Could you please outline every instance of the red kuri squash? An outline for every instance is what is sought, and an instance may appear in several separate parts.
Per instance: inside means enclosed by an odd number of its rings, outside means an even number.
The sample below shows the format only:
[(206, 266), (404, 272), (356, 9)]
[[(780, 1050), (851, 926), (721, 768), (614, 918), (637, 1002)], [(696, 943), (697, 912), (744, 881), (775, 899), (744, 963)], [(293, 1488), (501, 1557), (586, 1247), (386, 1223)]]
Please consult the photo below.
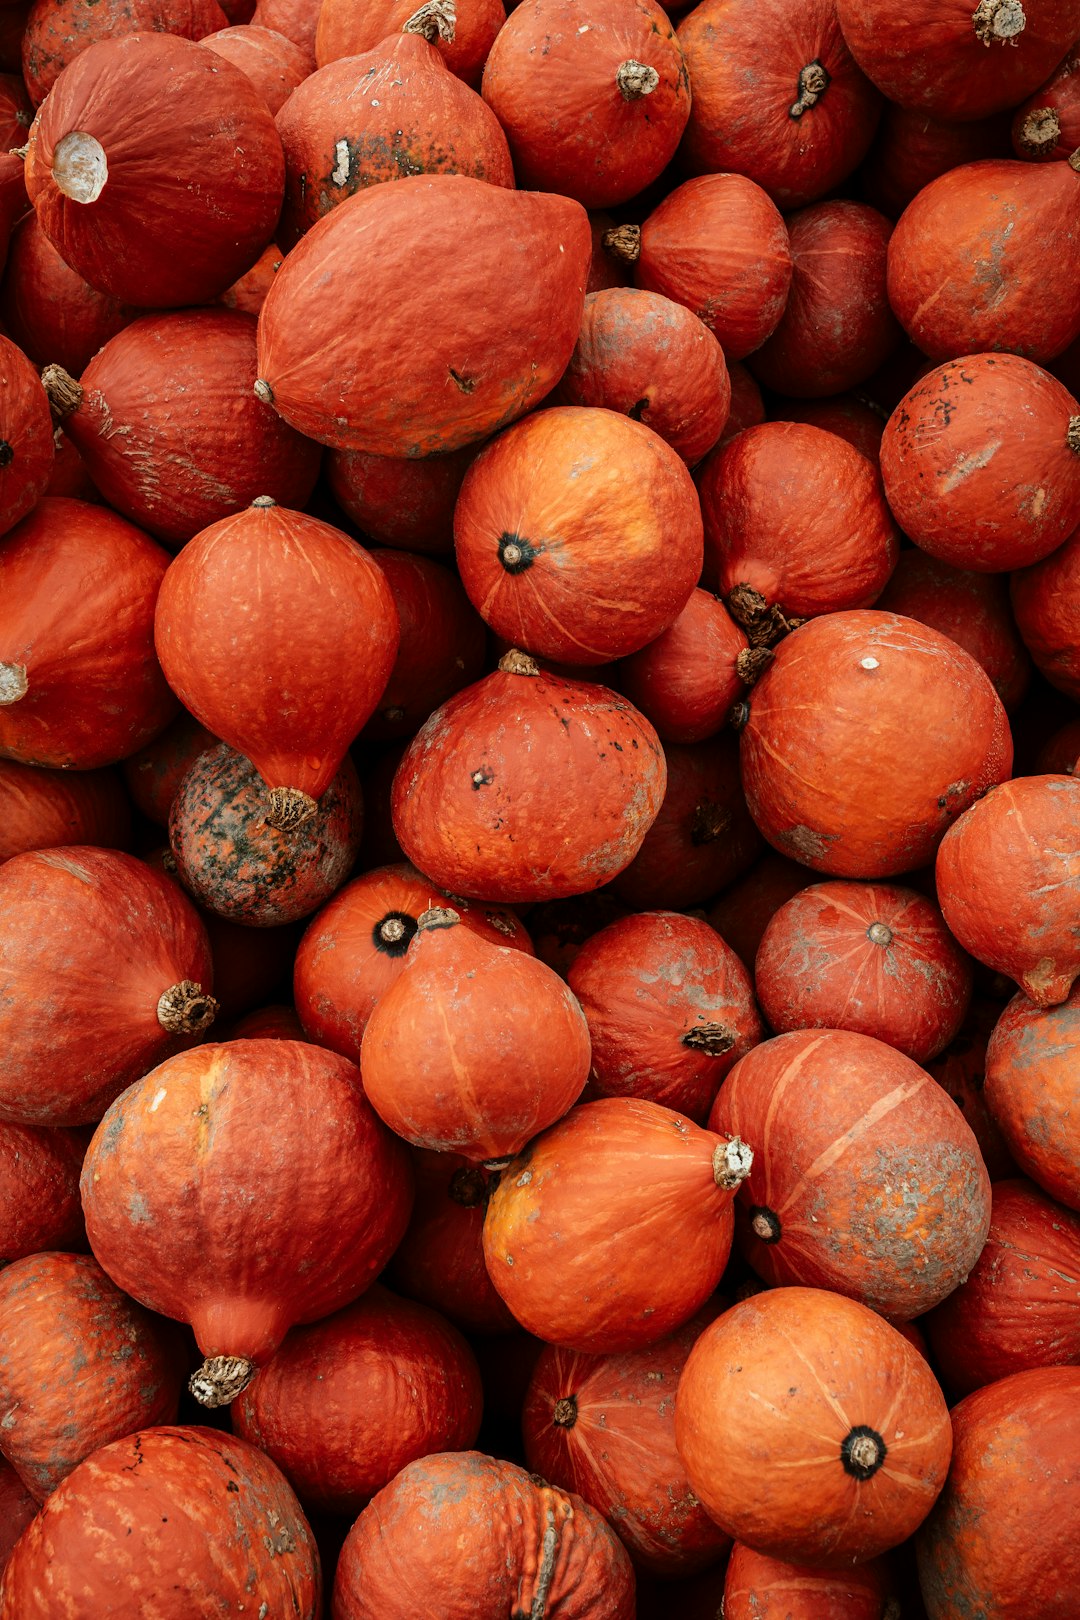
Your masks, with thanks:
[(73, 1130), (0, 1122), (0, 1263), (5, 1264), (48, 1250), (86, 1249), (86, 1239), (79, 1194), (79, 1177), (86, 1144), (85, 1134)]
[(289, 96), (309, 74), (308, 58), (302, 48), (284, 35), (269, 27), (245, 23), (219, 30), (202, 38), (203, 45), (238, 68), (252, 81), (272, 115), (276, 115)]
[(0, 759), (0, 864), (18, 854), (70, 844), (91, 844), (101, 848), (128, 849), (131, 835), (131, 807), (118, 774), (110, 770), (59, 772)]
[(34, 0), (28, 15), (22, 42), (22, 73), (35, 107), (45, 99), (62, 70), (88, 47), (100, 41), (120, 37), (131, 32), (164, 33), (195, 41), (224, 26), (228, 19), (217, 0), (103, 0)]
[(77, 376), (105, 343), (142, 314), (140, 310), (94, 288), (66, 263), (31, 211), (13, 231), (0, 298), (0, 312), (5, 328), (37, 366), (56, 365)]
[(5, 336), (0, 335), (0, 535), (5, 534), (34, 507), (48, 485), (52, 473), (55, 452), (49, 403), (35, 369), (25, 354)]
[(458, 0), (455, 6), (444, 0), (416, 4), (416, 0), (367, 0), (363, 7), (357, 7), (354, 0), (324, 0), (319, 7), (315, 49), (319, 68), (338, 58), (360, 55), (397, 30), (417, 32), (437, 47), (452, 72), (476, 89), (479, 85), (484, 64), (492, 44), (507, 17), (502, 0)]
[(743, 658), (749, 647), (747, 637), (717, 598), (701, 588), (695, 588), (678, 618), (652, 642), (620, 663), (619, 689), (649, 719), (664, 742), (688, 744), (705, 740), (721, 729), (755, 671), (757, 660)]
[(1033, 1005), (1024, 994), (1009, 1002), (994, 1030), (986, 1051), (985, 1101), (1019, 1167), (1046, 1192), (1072, 1210), (1080, 1211), (1080, 1051), (1080, 989), (1075, 989), (1063, 1003), (1043, 1010)]
[(1011, 601), (1019, 631), (1038, 669), (1050, 683), (1075, 701), (1080, 701), (1080, 636), (1073, 607), (1076, 591), (1080, 586), (1080, 531), (1079, 527), (1065, 542), (1040, 562), (1014, 573), (1010, 582)]

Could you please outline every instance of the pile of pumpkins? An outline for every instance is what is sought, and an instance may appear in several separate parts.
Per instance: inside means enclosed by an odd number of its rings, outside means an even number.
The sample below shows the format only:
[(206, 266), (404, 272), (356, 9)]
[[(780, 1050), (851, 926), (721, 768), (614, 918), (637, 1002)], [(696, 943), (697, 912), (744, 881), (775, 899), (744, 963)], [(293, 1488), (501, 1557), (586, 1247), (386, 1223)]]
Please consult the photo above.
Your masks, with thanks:
[(0, 1620), (887, 1620), (1077, 1620), (1080, 1585), (1080, 181), (1080, 0), (706, 0), (671, 17), (645, 0), (0, 0), (0, 1272)]

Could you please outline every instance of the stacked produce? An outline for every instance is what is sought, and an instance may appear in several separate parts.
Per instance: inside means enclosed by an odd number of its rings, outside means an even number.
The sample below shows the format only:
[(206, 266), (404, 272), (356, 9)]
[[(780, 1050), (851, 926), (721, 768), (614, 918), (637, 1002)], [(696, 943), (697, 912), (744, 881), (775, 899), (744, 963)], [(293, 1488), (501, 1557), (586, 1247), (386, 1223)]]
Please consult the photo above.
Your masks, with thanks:
[(0, 768), (0, 1620), (415, 1620), (1077, 1620), (1080, 1583), (1080, 0), (705, 0), (664, 10), (635, 0), (0, 0)]

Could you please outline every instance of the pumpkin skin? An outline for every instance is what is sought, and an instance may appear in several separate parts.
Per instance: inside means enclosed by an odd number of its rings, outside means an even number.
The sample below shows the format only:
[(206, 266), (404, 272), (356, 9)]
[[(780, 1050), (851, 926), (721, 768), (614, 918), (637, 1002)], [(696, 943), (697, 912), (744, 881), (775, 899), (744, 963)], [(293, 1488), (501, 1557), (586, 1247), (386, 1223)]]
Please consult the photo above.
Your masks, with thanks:
[[(489, 1200), (484, 1227), (484, 1257), (493, 1282), (519, 1323), (550, 1344), (602, 1355), (651, 1345), (690, 1319), (715, 1289), (731, 1252), (733, 1193), (753, 1156), (746, 1145), (719, 1137), (658, 1104), (640, 1098), (610, 1097), (578, 1105), (509, 1164)], [(571, 1275), (562, 1260), (560, 1234), (574, 1232), (575, 1262)]]
[(656, 432), (609, 409), (566, 406), (537, 412), (505, 431), (478, 456), (466, 475), (455, 507), (454, 528), (457, 564), (469, 599), (494, 632), (535, 655), (583, 666), (604, 663), (638, 650), (669, 627), (684, 607), (700, 575), (703, 555), (700, 507), (692, 479), (682, 459)]
[(420, 1591), (432, 1612), (451, 1620), (503, 1620), (507, 1614), (543, 1614), (553, 1620), (634, 1620), (634, 1574), (627, 1554), (609, 1526), (588, 1504), (536, 1480), (514, 1464), (469, 1451), (437, 1454), (410, 1463), (366, 1508), (347, 1535), (338, 1564), (333, 1596), (334, 1620), (410, 1620)]
[(1040, 89), (1016, 110), (1011, 123), (1012, 144), (1017, 157), (1032, 162), (1067, 160), (1080, 146), (1080, 81), (1077, 77), (1080, 66), (1080, 51), (1074, 46)]
[(23, 78), (35, 107), (45, 99), (63, 68), (92, 44), (135, 31), (164, 33), (195, 41), (225, 25), (227, 18), (217, 0), (134, 0), (96, 0), (89, 6), (82, 0), (33, 0), (22, 41)]
[(723, 1595), (724, 1620), (898, 1620), (900, 1612), (890, 1601), (892, 1585), (886, 1563), (875, 1559), (842, 1572), (794, 1565), (758, 1553), (737, 1542), (727, 1566)]
[(287, 830), (312, 813), (341, 767), (352, 739), (371, 715), (389, 679), (398, 650), (399, 622), (391, 588), (366, 551), (331, 525), (260, 498), (249, 509), (206, 528), (173, 562), (163, 583), (155, 616), (155, 643), (167, 680), (188, 710), (213, 733), (249, 759), (272, 794), (272, 824)]
[(1080, 241), (1060, 224), (1080, 206), (1080, 175), (1066, 162), (1042, 168), (1011, 160), (987, 160), (957, 167), (925, 187), (902, 214), (888, 247), (888, 297), (908, 336), (932, 359), (941, 360), (1004, 348), (1043, 363), (1063, 352), (1080, 333)]
[[(24, 176), (24, 161), (14, 152), (0, 154), (0, 271), (6, 262), (9, 241), (16, 222), (28, 209), (28, 199)], [(4, 15), (0, 9), (0, 27)]]
[(46, 371), (51, 396), (56, 399), (58, 385), (65, 390), (62, 427), (75, 444), (97, 488), (109, 504), (175, 551), (209, 525), (245, 509), (256, 497), (270, 497), (286, 506), (302, 506), (310, 497), (319, 471), (320, 449), (291, 430), (252, 390), (256, 374), (256, 320), (250, 315), (220, 308), (144, 317), (113, 337), (90, 361), (79, 384)]
[(52, 473), (54, 457), (53, 429), (48, 402), (36, 371), (24, 353), (6, 337), (0, 335), (0, 535), (6, 533), (33, 508), (47, 487)]
[(153, 611), (169, 556), (146, 535), (106, 508), (49, 496), (0, 541), (0, 755), (28, 764), (85, 770), (113, 763), (146, 744), (178, 710), (153, 651)]
[(384, 1277), (396, 1291), (433, 1308), (469, 1335), (506, 1334), (518, 1326), (491, 1282), (483, 1258), (482, 1233), (487, 1201), (497, 1175), (458, 1155), (415, 1149), (411, 1150), (416, 1184), (416, 1197), (409, 1227), (390, 1262)]
[(709, 457), (698, 474), (708, 562), (715, 571), (729, 611), (757, 644), (774, 639), (789, 617), (803, 618), (870, 606), (886, 584), (899, 555), (899, 537), (876, 471), (851, 445), (810, 425), (771, 421), (748, 429)]
[(900, 614), (936, 628), (970, 653), (986, 671), (1008, 714), (1017, 709), (1029, 687), (1032, 667), (1010, 611), (1007, 581), (999, 576), (960, 569), (916, 549), (902, 550), (896, 568), (876, 604), (878, 608)]
[(365, 1091), (374, 1108), (395, 1133), (417, 1147), (460, 1154), (471, 1160), (501, 1160), (520, 1152), (533, 1136), (562, 1117), (578, 1098), (589, 1076), (590, 1046), (588, 1027), (576, 998), (553, 970), (526, 953), (489, 942), (465, 926), (452, 908), (433, 908), (422, 913), (400, 973), (379, 997), (363, 1032), (361, 1063)]
[(87, 1245), (79, 1195), (79, 1176), (85, 1148), (85, 1136), (73, 1130), (1, 1122), (0, 1127), (0, 1264), (7, 1265), (23, 1257), (52, 1249), (85, 1249)]
[(231, 1039), (263, 1038), (301, 1041), (305, 1039), (304, 1031), (293, 1009), (283, 1005), (268, 1005), (250, 1012), (230, 1027), (229, 1034)]
[(784, 399), (774, 403), (773, 419), (798, 422), (817, 427), (844, 439), (875, 465), (879, 464), (881, 439), (884, 428), (884, 414), (851, 393), (844, 393), (825, 400), (808, 400)]
[(1077, 774), (1075, 769), (1080, 750), (1080, 718), (1067, 722), (1051, 735), (1036, 756), (1034, 774)]
[[(284, 160), (273, 120), (250, 79), (224, 59), (172, 34), (133, 33), (91, 46), (71, 63), (38, 112), (28, 140), (25, 184), (43, 230), (74, 270), (100, 290), (142, 308), (168, 308), (209, 302), (231, 285), (257, 258), (274, 231), (284, 190)], [(67, 138), (77, 133), (93, 138), (94, 148), (78, 142), (79, 167)], [(146, 173), (146, 152), (155, 154), (151, 175)]]
[[(938, 1304), (969, 1274), (985, 1242), (991, 1211), (990, 1183), (974, 1136), (959, 1110), (929, 1075), (902, 1054), (865, 1035), (843, 1030), (793, 1031), (763, 1043), (736, 1064), (717, 1097), (709, 1117), (709, 1130), (743, 1137), (757, 1148), (755, 1163), (738, 1196), (737, 1229), (744, 1255), (769, 1285), (818, 1287), (851, 1297), (888, 1317), (907, 1320)], [(817, 1218), (828, 1208), (827, 1225)]]
[(0, 1576), (1, 1578), (15, 1546), (23, 1532), (36, 1515), (39, 1505), (22, 1484), (14, 1470), (5, 1463), (0, 1463)]
[(199, 756), (182, 781), (169, 814), (169, 839), (179, 878), (198, 902), (220, 917), (255, 928), (272, 928), (296, 921), (316, 911), (345, 880), (354, 864), (363, 829), (363, 801), (354, 766), (347, 757), (321, 798), (316, 812), (286, 831), (269, 820), (271, 799), (262, 780), (246, 757), (222, 744)]
[(585, 15), (576, 0), (521, 0), (499, 32), (483, 68), (482, 93), (506, 133), (520, 185), (571, 196), (588, 208), (608, 208), (634, 197), (659, 176), (674, 155), (690, 113), (691, 93), (684, 57), (667, 16), (652, 0), (591, 0), (585, 32), (577, 26)]
[(691, 309), (717, 337), (727, 361), (740, 360), (763, 344), (777, 327), (787, 301), (793, 270), (788, 232), (778, 209), (761, 187), (737, 173), (701, 175), (680, 185), (648, 216), (629, 249), (635, 260), (636, 285), (661, 294)]
[[(485, 437), (525, 413), (549, 391), (566, 367), (580, 326), (592, 242), (585, 212), (568, 198), (505, 189), (461, 175), (414, 176), (358, 193), (317, 223), (287, 257), (263, 305), (259, 329), (259, 390), (289, 423), (307, 436), (336, 448), (412, 458), (455, 450)], [(431, 266), (439, 265), (439, 322), (430, 321)], [(383, 312), (378, 323), (369, 320), (374, 306)]]
[(927, 897), (911, 889), (875, 883), (831, 882), (807, 886), (779, 908), (765, 929), (755, 960), (755, 989), (768, 1022), (777, 1034), (800, 1029), (820, 1028), (852, 1030), (887, 1043), (920, 1065), (939, 1054), (959, 1033), (972, 996), (973, 964), (949, 933), (938, 908)]
[(282, 108), (276, 120), (286, 159), (285, 200), (277, 238), (289, 250), (314, 223), (350, 196), (371, 186), (419, 174), (464, 174), (496, 186), (514, 187), (514, 171), (506, 138), (495, 116), (478, 95), (450, 72), (436, 47), (418, 34), (397, 33), (384, 40), (373, 50), (330, 63), (305, 79)]
[(257, 25), (282, 34), (303, 52), (308, 73), (315, 71), (315, 37), (319, 8), (318, 0), (257, 0), (249, 19)]
[(354, 451), (330, 451), (325, 458), (327, 481), (337, 504), (365, 534), (385, 545), (432, 556), (450, 555), (453, 550), (453, 510), (464, 476), (476, 453), (476, 447), (412, 461)]
[[(96, 1130), (84, 1160), (81, 1189), (88, 1235), (96, 1258), (116, 1283), (147, 1308), (190, 1324), (207, 1361), (190, 1387), (205, 1406), (222, 1405), (236, 1396), (296, 1323), (317, 1321), (356, 1297), (376, 1278), (407, 1226), (414, 1191), (406, 1148), (383, 1127), (364, 1097), (358, 1069), (337, 1055), (295, 1040), (257, 1039), (202, 1046), (159, 1065), (118, 1099)], [(273, 1087), (273, 1109), (266, 1108), (267, 1087)], [(167, 1246), (160, 1241), (163, 1226), (171, 1233)]]
[(1080, 944), (1074, 928), (1080, 871), (1080, 855), (1075, 836), (1076, 818), (1080, 810), (1080, 780), (1065, 774), (1021, 778), (1001, 784), (964, 814), (942, 841), (934, 870), (938, 896), (948, 927), (964, 947), (988, 966), (1013, 978), (1038, 1007), (1049, 1007), (1065, 1001), (1080, 970)]
[(658, 294), (624, 287), (612, 287), (587, 294), (578, 342), (556, 391), (559, 401), (568, 405), (606, 408), (632, 417), (659, 435), (692, 467), (717, 441), (729, 415), (731, 392), (723, 351), (713, 334), (688, 308)]
[(925, 1518), (945, 1482), (951, 1450), (951, 1428), (944, 1398), (923, 1357), (894, 1328), (865, 1306), (824, 1290), (789, 1287), (771, 1290), (736, 1304), (706, 1328), (694, 1347), (680, 1381), (675, 1410), (675, 1439), (693, 1490), (719, 1525), (757, 1552), (788, 1561), (838, 1568), (872, 1558), (905, 1540)]
[(886, 100), (877, 135), (861, 168), (862, 192), (872, 205), (896, 221), (919, 192), (942, 174), (962, 165), (990, 158), (1009, 157), (1008, 117), (1000, 115), (959, 124), (915, 109), (909, 109)]
[(1080, 1211), (1080, 1116), (1075, 1049), (1080, 1036), (1080, 991), (1074, 991), (1064, 1003), (1045, 1010), (1037, 1009), (1022, 993), (1009, 1002), (994, 1030), (987, 1049), (985, 1091), (987, 1107), (999, 1127), (1018, 1166), (1046, 1192), (1069, 1209)]
[(620, 663), (619, 690), (651, 721), (664, 743), (690, 744), (703, 741), (721, 729), (745, 687), (741, 669), (749, 668), (741, 656), (750, 647), (745, 633), (730, 616), (722, 603), (709, 592), (696, 587), (676, 620), (652, 642)]
[[(953, 1408), (954, 1452), (947, 1486), (916, 1541), (920, 1587), (930, 1620), (958, 1620), (981, 1609), (999, 1620), (1021, 1620), (1037, 1612), (1041, 1620), (1071, 1620), (1080, 1578), (1080, 1481), (1077, 1474), (1080, 1368), (1049, 1368), (1018, 1373), (975, 1392)], [(1019, 1534), (1002, 1534), (1004, 1524), (1015, 1525)]]
[[(679, 157), (692, 175), (725, 171), (743, 174), (764, 188), (780, 208), (798, 208), (833, 189), (858, 165), (871, 140), (879, 116), (880, 97), (855, 64), (839, 28), (834, 6), (826, 0), (802, 0), (796, 7), (772, 0), (706, 0), (682, 19), (677, 32), (691, 77), (694, 100)], [(824, 69), (825, 91), (813, 91), (821, 78), (808, 69)]]
[(117, 1288), (91, 1256), (42, 1252), (10, 1264), (0, 1274), (0, 1403), (9, 1419), (2, 1433), (2, 1451), (33, 1495), (42, 1502), (86, 1456), (114, 1440), (155, 1424), (175, 1422), (186, 1363), (185, 1347), (172, 1325), (151, 1317)]
[(1080, 572), (1080, 533), (1080, 528), (1047, 558), (1031, 567), (1015, 572), (1010, 581), (1011, 601), (1018, 629), (1038, 669), (1050, 683), (1075, 701), (1080, 701), (1080, 640), (1071, 606)]
[(608, 1519), (638, 1567), (669, 1577), (685, 1576), (720, 1560), (730, 1540), (713, 1522), (691, 1491), (674, 1440), (674, 1396), (683, 1367), (704, 1323), (696, 1318), (652, 1347), (617, 1355), (598, 1357), (548, 1346), (539, 1355), (522, 1411), (522, 1430), (529, 1469), (567, 1491), (573, 1490)]
[(728, 357), (727, 362), (729, 379), (732, 390), (731, 408), (726, 426), (718, 443), (724, 444), (745, 428), (763, 422), (766, 416), (765, 406), (760, 389), (745, 365)]
[[(740, 737), (743, 783), (749, 808), (761, 832), (776, 848), (818, 871), (841, 877), (878, 878), (915, 870), (929, 861), (948, 825), (990, 786), (1007, 778), (1012, 766), (1012, 742), (1005, 710), (980, 665), (946, 637), (899, 615), (865, 611), (833, 614), (809, 622), (778, 645), (773, 662), (752, 691), (749, 719)], [(875, 712), (872, 740), (860, 719), (870, 704)], [(911, 748), (912, 715), (919, 718), (918, 748)], [(898, 777), (896, 760), (908, 761), (906, 773)]]
[(768, 923), (782, 905), (814, 880), (815, 874), (806, 867), (768, 850), (741, 879), (731, 886), (709, 910), (707, 920), (732, 948), (752, 973), (758, 948)]
[(371, 556), (389, 585), (398, 614), (400, 634), (396, 661), (374, 712), (363, 729), (365, 741), (413, 735), (435, 708), (483, 674), (487, 641), (484, 624), (471, 605), (457, 577), (435, 560), (403, 551), (377, 549)]
[[(430, 717), (406, 750), (394, 778), (392, 799), (393, 827), (407, 857), (438, 886), (455, 895), (513, 903), (560, 898), (597, 889), (629, 864), (661, 807), (667, 780), (663, 751), (649, 722), (607, 688), (544, 673), (533, 661), (511, 652), (495, 672), (458, 694)], [(514, 745), (517, 734), (527, 732), (530, 750), (523, 755)]]
[(294, 1328), (231, 1408), (233, 1430), (269, 1456), (279, 1466), (306, 1507), (353, 1516), (409, 1462), (433, 1452), (468, 1450), (476, 1440), (482, 1413), (482, 1386), (474, 1356), (457, 1330), (427, 1307), (399, 1298), (375, 1283), (363, 1297), (315, 1325)]
[(766, 343), (751, 357), (750, 368), (760, 383), (778, 392), (797, 397), (823, 398), (843, 392), (865, 381), (885, 363), (903, 340), (885, 290), (886, 253), (893, 226), (881, 213), (863, 203), (842, 200), (815, 204), (787, 218), (793, 265), (792, 285), (781, 321)]
[(55, 363), (76, 376), (83, 371), (99, 348), (140, 315), (141, 311), (93, 288), (65, 262), (42, 229), (35, 213), (31, 212), (20, 221), (12, 236), (0, 299), (0, 317), (14, 340), (39, 367)]
[(318, 23), (315, 40), (316, 59), (320, 68), (339, 57), (360, 55), (390, 35), (405, 28), (417, 17), (422, 31), (438, 49), (451, 71), (472, 87), (478, 89), (485, 60), (507, 16), (501, 0), (459, 0), (452, 28), (427, 28), (413, 0), (370, 0), (359, 10), (351, 0), (326, 0), (318, 9)]
[(203, 46), (235, 65), (252, 81), (272, 115), (276, 115), (285, 101), (309, 73), (309, 62), (302, 48), (284, 35), (271, 28), (245, 23), (216, 31), (202, 38)]
[(17, 73), (0, 73), (0, 149), (6, 151), (20, 146), (33, 119), (33, 107), (29, 99), (22, 77)]
[(20, 853), (70, 844), (86, 844), (115, 849), (127, 849), (131, 836), (131, 808), (118, 774), (104, 770), (69, 773), (54, 772), (0, 758), (0, 864)]
[(644, 1097), (681, 1113), (702, 1125), (727, 1071), (764, 1036), (749, 974), (730, 948), (705, 922), (667, 910), (616, 920), (586, 941), (570, 966), (567, 980), (582, 1006), (592, 1043), (591, 1089), (594, 1095)]
[(190, 1036), (208, 1028), (216, 1012), (209, 945), (196, 911), (174, 884), (132, 856), (78, 845), (15, 856), (0, 869), (0, 888), (5, 926), (0, 942), (0, 1044), (5, 1053), (0, 1090), (0, 1115), (7, 1120), (44, 1125), (73, 1125), (97, 1121), (113, 1098)]
[[(198, 723), (185, 709), (170, 726), (144, 748), (124, 760), (121, 767), (125, 785), (134, 805), (143, 816), (163, 827), (167, 827), (170, 808), (184, 776), (202, 754), (219, 745), (219, 739)], [(99, 842), (88, 838), (82, 842)]]
[(999, 1181), (993, 1188), (993, 1206), (988, 1240), (971, 1274), (954, 1293), (926, 1318), (924, 1325), (946, 1386), (960, 1397), (1008, 1375), (1038, 1367), (1080, 1363), (1080, 1216), (1062, 1208), (1025, 1179)]
[(1027, 0), (1022, 10), (993, 3), (977, 6), (966, 0), (916, 0), (899, 15), (880, 0), (838, 0), (836, 11), (844, 37), (858, 65), (892, 102), (960, 123), (1011, 108), (1045, 80), (1077, 37), (1080, 26), (1080, 7), (1075, 0)]
[(266, 1604), (267, 1614), (291, 1612), (299, 1620), (317, 1620), (322, 1613), (320, 1567), (315, 1542), (292, 1491), (273, 1462), (242, 1440), (207, 1427), (153, 1427), (99, 1449), (68, 1476), (19, 1542), (6, 1571), (0, 1599), (0, 1615), (9, 1620), (55, 1620), (57, 1594), (79, 1592), (79, 1600), (118, 1620), (139, 1620), (153, 1604), (163, 1620), (213, 1620), (230, 1606)]

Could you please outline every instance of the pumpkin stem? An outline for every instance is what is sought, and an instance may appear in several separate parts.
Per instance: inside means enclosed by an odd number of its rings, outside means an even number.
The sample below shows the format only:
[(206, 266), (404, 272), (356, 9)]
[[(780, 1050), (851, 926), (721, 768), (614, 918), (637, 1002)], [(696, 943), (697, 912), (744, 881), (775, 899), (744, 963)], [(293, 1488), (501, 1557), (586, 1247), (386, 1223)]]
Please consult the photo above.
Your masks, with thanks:
[(440, 40), (446, 43), (453, 43), (456, 30), (456, 0), (427, 0), (402, 26), (402, 32), (422, 35), (431, 45)]
[(623, 262), (630, 264), (636, 263), (640, 256), (642, 231), (640, 225), (627, 225), (615, 226), (603, 233), (602, 245), (605, 250)]
[(735, 663), (736, 675), (748, 686), (752, 686), (772, 661), (774, 656), (770, 649), (763, 647), (747, 647), (739, 654)]
[(400, 956), (405, 954), (411, 939), (415, 934), (417, 929), (416, 920), (406, 913), (394, 911), (387, 913), (373, 928), (373, 942), (377, 950), (391, 956)]
[(431, 907), (423, 912), (418, 919), (417, 926), (418, 931), (423, 931), (453, 927), (460, 922), (459, 914), (450, 908)]
[(0, 706), (12, 704), (25, 696), (28, 690), (27, 667), (16, 664), (0, 663)]
[(741, 733), (749, 721), (751, 709), (748, 702), (741, 700), (734, 705), (729, 713), (727, 722), (737, 733)]
[(188, 1382), (188, 1390), (200, 1404), (211, 1409), (230, 1404), (250, 1383), (257, 1370), (253, 1362), (244, 1357), (217, 1356), (206, 1358)]
[(773, 1244), (780, 1240), (782, 1233), (781, 1224), (775, 1212), (764, 1206), (755, 1206), (750, 1212), (750, 1223), (752, 1231), (762, 1242)]
[(273, 390), (268, 382), (261, 378), (257, 378), (253, 386), (253, 390), (257, 398), (262, 402), (266, 404), (273, 404), (274, 400)]
[(624, 100), (628, 102), (648, 96), (656, 90), (660, 82), (660, 76), (656, 69), (633, 59), (627, 59), (620, 64), (616, 71), (615, 82)]
[(696, 847), (715, 841), (730, 828), (732, 820), (731, 812), (727, 808), (705, 798), (696, 805), (691, 824), (691, 841)]
[(1080, 172), (1080, 148), (1079, 148), (1071, 154), (1067, 160), (1070, 167), (1076, 172)]
[(736, 1137), (718, 1143), (711, 1159), (715, 1184), (723, 1190), (734, 1190), (750, 1175), (754, 1157), (753, 1152), (740, 1138)]
[(528, 676), (538, 676), (540, 672), (540, 667), (530, 655), (517, 649), (511, 649), (498, 662), (498, 670), (505, 673)]
[(317, 813), (318, 807), (317, 801), (301, 790), (287, 787), (274, 787), (269, 794), (270, 807), (265, 819), (267, 824), (282, 832), (291, 833)]
[(41, 380), (51, 409), (54, 422), (59, 424), (80, 407), (84, 396), (84, 391), (80, 383), (70, 376), (64, 368), (56, 364), (48, 364), (41, 373)]
[(1039, 156), (1051, 152), (1056, 145), (1060, 135), (1060, 122), (1057, 112), (1051, 106), (1033, 110), (1025, 119), (1018, 134), (1018, 143), (1025, 152), (1033, 156)]
[(108, 180), (108, 165), (105, 150), (94, 136), (82, 131), (71, 131), (61, 138), (54, 149), (52, 163), (52, 177), (58, 188), (66, 197), (81, 204), (90, 204), (98, 199)]
[(553, 1412), (553, 1420), (556, 1425), (568, 1429), (574, 1427), (578, 1416), (578, 1409), (576, 1396), (572, 1394), (568, 1396), (560, 1398), (555, 1404)]
[(976, 36), (988, 49), (994, 41), (1013, 44), (1026, 25), (1026, 16), (1019, 0), (980, 0), (973, 14), (973, 25)]
[(702, 1052), (711, 1057), (719, 1057), (731, 1050), (735, 1043), (736, 1035), (730, 1029), (716, 1022), (706, 1022), (696, 1026), (681, 1037), (680, 1044), (689, 1049)]
[(778, 604), (770, 604), (760, 592), (747, 583), (734, 585), (725, 603), (731, 616), (744, 630), (753, 649), (773, 646), (786, 635), (806, 622), (804, 618), (787, 617)]
[(277, 503), (273, 497), (265, 495), (254, 498), (251, 504), (252, 508), (260, 510), (270, 509), (276, 507)]
[(212, 1023), (219, 1009), (219, 1003), (196, 982), (185, 979), (163, 992), (157, 1006), (157, 1018), (163, 1028), (174, 1034), (192, 1034), (201, 1032)]
[(797, 83), (797, 100), (789, 107), (789, 116), (793, 119), (798, 119), (815, 105), (828, 88), (831, 81), (830, 75), (821, 62), (816, 59), (801, 68)]
[(867, 937), (874, 944), (883, 947), (889, 946), (893, 939), (893, 931), (884, 923), (876, 921), (867, 928)]
[(1070, 418), (1067, 431), (1067, 447), (1074, 453), (1080, 455), (1080, 415)]

